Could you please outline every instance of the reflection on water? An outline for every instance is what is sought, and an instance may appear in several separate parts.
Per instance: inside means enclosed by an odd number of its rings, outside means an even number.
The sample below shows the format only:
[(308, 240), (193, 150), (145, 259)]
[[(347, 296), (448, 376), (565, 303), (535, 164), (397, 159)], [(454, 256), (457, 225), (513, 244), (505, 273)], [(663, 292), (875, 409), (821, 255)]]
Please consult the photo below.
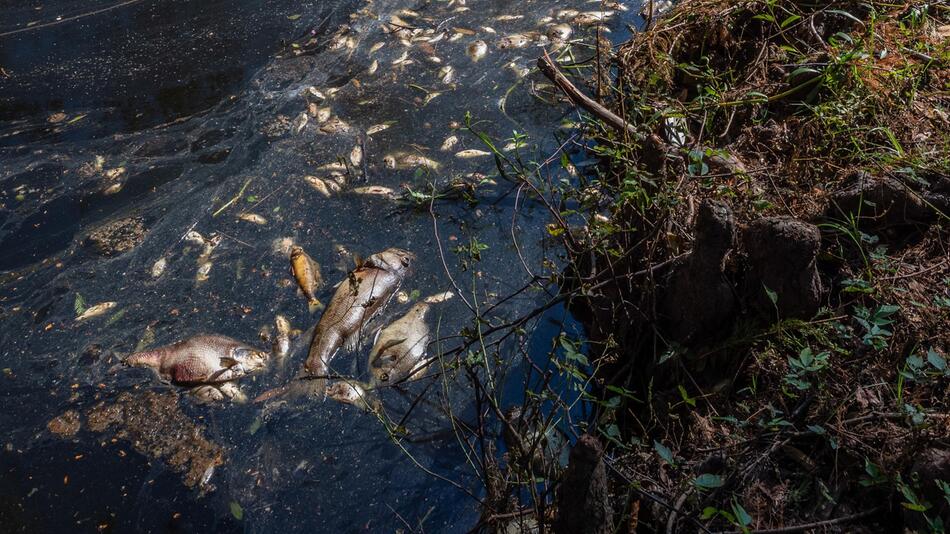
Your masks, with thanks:
[[(247, 2), (158, 0), (121, 3), (63, 1), (0, 7), (0, 299), (4, 449), (0, 456), (0, 520), (17, 530), (104, 529), (387, 530), (406, 527), (456, 531), (476, 523), (478, 483), (451, 431), (447, 410), (461, 421), (475, 419), (463, 382), (448, 388), (438, 375), (401, 387), (380, 390), (385, 410), (397, 421), (412, 408), (403, 425), (412, 439), (394, 443), (374, 416), (349, 405), (319, 401), (263, 410), (257, 405), (200, 405), (183, 396), (177, 403), (225, 457), (194, 490), (185, 486), (170, 454), (148, 457), (119, 423), (104, 431), (89, 422), (89, 414), (125, 395), (177, 392), (147, 371), (116, 365), (137, 347), (162, 345), (205, 331), (260, 344), (257, 333), (281, 312), (299, 330), (287, 362), (241, 383), (250, 396), (287, 382), (301, 366), (315, 321), (289, 272), (285, 242), (300, 244), (321, 266), (327, 284), (316, 297), (326, 303), (355, 260), (394, 245), (415, 252), (420, 261), (402, 289), (414, 298), (461, 287), (467, 295), (433, 308), (432, 326), (438, 337), (452, 336), (470, 321), (467, 303), (488, 306), (530, 282), (526, 267), (543, 274), (542, 259), (557, 257), (545, 228), (547, 210), (498, 174), (483, 142), (463, 127), (467, 116), (514, 159), (558, 162), (557, 149), (570, 134), (558, 128), (566, 110), (552, 103), (543, 78), (531, 71), (536, 57), (568, 23), (579, 41), (592, 37), (590, 28), (576, 22), (593, 3), (472, 1), (464, 2)], [(446, 190), (461, 177), (478, 188), (416, 205), (358, 189), (373, 185), (401, 193)], [(354, 352), (341, 352), (333, 362), (334, 372), (366, 380), (369, 338)], [(532, 289), (492, 310), (489, 318), (498, 321), (534, 307), (546, 294)], [(69, 409), (80, 414), (82, 429), (62, 439), (47, 431), (47, 422)], [(475, 241), (488, 245), (476, 263), (456, 251)], [(77, 321), (80, 312), (105, 301), (116, 305), (99, 316)], [(376, 326), (402, 315), (411, 304), (392, 302)], [(636, 10), (608, 19), (616, 38)], [(475, 62), (466, 50), (484, 40), (486, 54)], [(569, 48), (578, 62), (592, 54), (577, 42)], [(548, 181), (563, 177), (549, 164), (540, 173)], [(526, 143), (508, 147), (515, 131), (528, 136)], [(184, 238), (191, 231), (217, 245)], [(549, 325), (537, 335), (552, 337)]]

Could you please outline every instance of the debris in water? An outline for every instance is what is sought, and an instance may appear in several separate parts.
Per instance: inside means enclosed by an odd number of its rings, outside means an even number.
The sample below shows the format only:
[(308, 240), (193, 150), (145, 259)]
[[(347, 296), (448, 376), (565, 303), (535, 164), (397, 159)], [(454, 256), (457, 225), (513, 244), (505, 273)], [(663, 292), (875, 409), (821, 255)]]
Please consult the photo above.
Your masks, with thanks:
[(151, 275), (153, 278), (157, 278), (161, 277), (165, 270), (167, 266), (167, 260), (165, 257), (161, 257), (154, 263), (151, 269)]
[(353, 191), (358, 194), (380, 196), (392, 199), (395, 198), (395, 191), (388, 187), (376, 185), (371, 185), (369, 186), (359, 187), (354, 189)]
[(466, 50), (467, 55), (474, 61), (476, 62), (485, 56), (487, 52), (488, 48), (486, 43), (481, 40), (477, 40), (469, 45)]
[(88, 308), (74, 319), (79, 322), (102, 315), (116, 306), (116, 302), (111, 301), (100, 303)]
[(71, 437), (78, 433), (81, 427), (81, 422), (79, 413), (74, 410), (69, 410), (54, 418), (48, 422), (47, 427), (49, 431), (63, 438)]
[(456, 157), (462, 159), (468, 159), (482, 157), (491, 155), (490, 152), (474, 149), (467, 149), (459, 152), (455, 154)]
[(252, 213), (243, 213), (238, 218), (243, 221), (248, 222), (259, 225), (263, 225), (267, 224), (267, 220), (260, 215)]

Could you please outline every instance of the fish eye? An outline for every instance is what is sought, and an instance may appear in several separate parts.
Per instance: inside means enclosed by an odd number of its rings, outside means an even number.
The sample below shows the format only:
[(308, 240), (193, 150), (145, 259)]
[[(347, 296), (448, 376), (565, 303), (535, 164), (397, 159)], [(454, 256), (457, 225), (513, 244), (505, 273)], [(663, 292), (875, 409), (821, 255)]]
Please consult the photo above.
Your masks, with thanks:
[(388, 382), (389, 380), (389, 375), (388, 373), (384, 373), (380, 375), (380, 380), (384, 382)]
[(404, 267), (408, 267), (410, 264), (410, 258), (407, 256), (402, 256), (401, 258), (401, 262)]

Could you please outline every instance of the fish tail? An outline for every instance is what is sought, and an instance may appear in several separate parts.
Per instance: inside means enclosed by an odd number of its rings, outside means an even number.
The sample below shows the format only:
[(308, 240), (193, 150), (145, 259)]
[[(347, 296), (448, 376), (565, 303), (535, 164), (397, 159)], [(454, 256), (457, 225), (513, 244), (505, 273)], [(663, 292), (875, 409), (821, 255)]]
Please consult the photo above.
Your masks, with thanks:
[(308, 311), (312, 314), (321, 309), (325, 306), (317, 299), (315, 298), (308, 301)]

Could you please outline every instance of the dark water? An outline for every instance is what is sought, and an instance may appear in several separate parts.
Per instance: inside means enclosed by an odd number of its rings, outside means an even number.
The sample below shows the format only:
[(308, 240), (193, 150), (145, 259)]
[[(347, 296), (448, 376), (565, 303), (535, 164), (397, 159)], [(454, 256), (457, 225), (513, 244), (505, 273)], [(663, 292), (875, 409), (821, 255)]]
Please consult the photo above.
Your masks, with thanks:
[[(482, 309), (525, 286), (548, 258), (558, 264), (560, 252), (546, 230), (547, 209), (498, 175), (491, 157), (456, 159), (455, 151), (487, 148), (470, 132), (449, 127), (467, 115), (502, 147), (515, 131), (529, 136), (515, 158), (543, 164), (538, 172), (541, 185), (571, 178), (559, 167), (557, 149), (573, 135), (559, 124), (577, 118), (568, 108), (545, 101), (544, 79), (534, 72), (523, 78), (514, 71), (532, 67), (544, 44), (535, 40), (525, 48), (499, 49), (499, 38), (517, 32), (546, 32), (540, 21), (571, 22), (564, 9), (599, 10), (592, 2), (326, 2), (145, 0), (126, 2), (57, 1), (45, 3), (0, 1), (0, 349), (3, 449), (0, 453), (0, 518), (6, 531), (112, 530), (389, 531), (399, 528), (454, 532), (476, 524), (478, 504), (458, 486), (479, 495), (477, 476), (451, 431), (447, 408), (462, 420), (474, 418), (467, 382), (451, 373), (381, 393), (389, 415), (398, 421), (421, 391), (429, 392), (404, 423), (411, 435), (434, 438), (393, 443), (376, 417), (332, 401), (263, 413), (258, 405), (198, 405), (183, 395), (179, 403), (186, 414), (206, 427), (206, 436), (226, 449), (225, 463), (212, 474), (213, 491), (190, 490), (167, 464), (135, 452), (126, 441), (83, 429), (74, 437), (61, 440), (46, 429), (48, 420), (70, 408), (82, 412), (123, 392), (172, 391), (148, 372), (115, 366), (151, 333), (153, 347), (204, 331), (250, 341), (281, 312), (303, 331), (317, 322), (291, 282), (286, 255), (274, 249), (274, 241), (289, 238), (311, 252), (329, 283), (319, 296), (325, 302), (353, 262), (337, 246), (365, 256), (394, 245), (417, 253), (419, 262), (403, 290), (423, 296), (458, 287)], [(477, 201), (443, 199), (420, 207), (351, 191), (365, 184), (424, 191), (470, 172), (484, 172), (498, 183), (478, 190)], [(327, 177), (318, 167), (347, 157), (356, 145), (364, 146), (365, 172), (327, 199), (302, 180), (307, 175)], [(130, 250), (104, 257), (87, 238), (103, 225), (132, 216), (139, 219), (145, 238)], [(309, 85), (334, 94), (323, 105), (350, 128), (323, 134), (313, 117), (298, 135), (287, 128), (308, 107), (302, 93)], [(297, 338), (287, 365), (241, 382), (251, 396), (288, 380), (305, 357), (309, 331)], [(569, 318), (555, 309), (521, 336), (531, 352), (543, 355)], [(527, 291), (492, 310), (490, 319), (502, 323), (544, 302), (556, 288)], [(450, 337), (471, 321), (471, 311), (456, 297), (433, 313), (440, 336)], [(383, 23), (395, 16), (445, 39), (404, 47)], [(190, 231), (219, 238), (207, 281), (196, 279), (201, 248), (182, 238)], [(439, 170), (385, 168), (384, 157), (394, 153), (422, 154), (440, 163)], [(336, 356), (336, 372), (366, 378), (365, 347), (359, 353)], [(76, 302), (117, 304), (102, 316), (76, 322)], [(488, 245), (476, 263), (453, 250), (474, 240)], [(619, 40), (636, 7), (610, 20), (611, 37)], [(488, 42), (488, 55), (474, 63), (464, 51), (477, 38)], [(519, 376), (514, 345), (496, 375)], [(408, 307), (393, 302), (379, 324), (398, 316)], [(573, 23), (576, 39), (590, 41), (592, 30)], [(450, 134), (460, 140), (450, 152), (439, 148)], [(265, 218), (262, 225), (237, 218), (248, 212)], [(452, 84), (441, 81), (447, 64), (455, 69)], [(151, 271), (161, 257), (168, 266), (157, 278)], [(576, 59), (590, 58), (590, 49), (576, 44)], [(391, 127), (370, 136), (365, 131), (381, 123)], [(504, 390), (517, 401), (519, 381)], [(458, 343), (450, 338), (437, 346), (447, 350)]]

